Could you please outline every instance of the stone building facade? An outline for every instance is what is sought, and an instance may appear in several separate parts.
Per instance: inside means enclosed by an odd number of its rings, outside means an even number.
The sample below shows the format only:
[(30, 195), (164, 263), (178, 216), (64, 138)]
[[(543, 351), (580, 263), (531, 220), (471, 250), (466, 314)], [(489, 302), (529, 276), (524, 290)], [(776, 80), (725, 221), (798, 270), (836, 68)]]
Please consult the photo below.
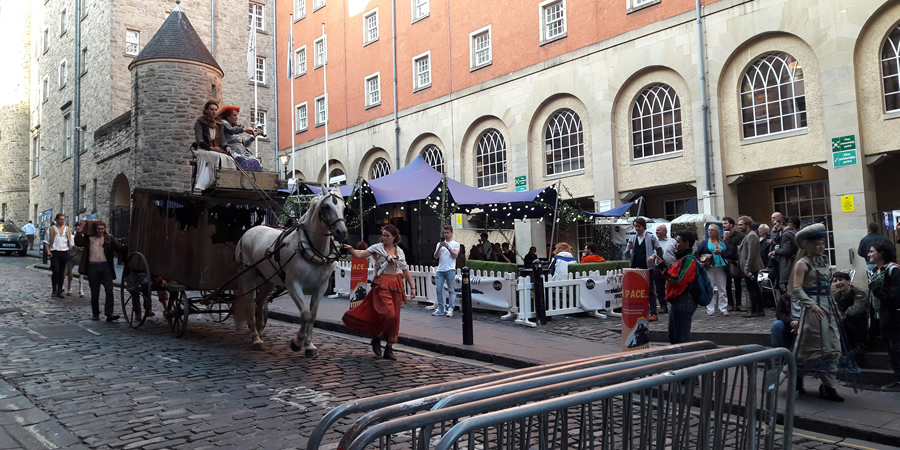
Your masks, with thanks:
[(28, 208), (29, 200), (28, 195), (29, 179), (28, 175), (30, 138), (29, 127), (29, 82), (31, 41), (28, 31), (31, 15), (27, 8), (14, 8), (12, 2), (4, 0), (0, 14), (0, 37), (5, 42), (18, 42), (22, 45), (10, 45), (4, 53), (6, 65), (0, 73), (0, 85), (3, 89), (0, 93), (0, 218), (12, 221), (20, 226), (30, 219)]
[[(900, 169), (900, 135), (894, 131), (900, 118), (896, 72), (900, 59), (900, 3), (886, 0), (861, 0), (848, 4), (810, 0), (721, 0), (701, 5), (702, 30), (692, 1), (631, 2), (553, 1), (488, 10), (466, 1), (431, 0), (423, 18), (398, 7), (398, 149), (394, 144), (389, 2), (376, 1), (352, 15), (325, 12), (346, 2), (331, 2), (294, 24), (295, 48), (312, 45), (324, 20), (328, 36), (328, 110), (330, 167), (344, 171), (349, 180), (376, 175), (373, 169), (385, 159), (393, 170), (436, 146), (448, 176), (475, 187), (484, 184), (484, 171), (502, 172), (500, 180), (487, 182), (486, 190), (513, 191), (516, 177), (526, 176), (528, 190), (563, 183), (565, 197), (584, 205), (617, 205), (642, 197), (641, 215), (670, 219), (685, 211), (735, 217), (745, 213), (764, 223), (775, 210), (807, 222), (826, 221), (832, 233), (828, 248), (836, 266), (861, 268), (860, 259), (849, 256), (879, 212), (900, 208), (890, 174)], [(279, 87), (281, 149), (288, 149), (292, 109), (306, 105), (309, 128), (295, 130), (298, 172), (308, 180), (325, 181), (324, 129), (314, 125), (314, 102), (322, 93), (321, 70), (311, 68), (294, 80), (294, 106), (290, 107), (288, 86)], [(382, 38), (372, 45), (359, 44), (366, 21), (378, 9)], [(380, 75), (380, 104), (372, 108), (366, 103), (369, 74)], [(835, 162), (832, 141), (855, 147), (855, 158)], [(546, 40), (548, 8), (554, 8), (554, 32), (564, 31)], [(560, 238), (574, 242), (581, 239), (573, 225)], [(288, 30), (279, 26), (279, 53)], [(615, 32), (597, 31), (596, 23), (609, 24)], [(345, 80), (344, 87), (331, 88), (331, 79)], [(530, 243), (518, 242), (520, 254)]]
[[(24, 154), (10, 158), (16, 161), (29, 159), (23, 167), (0, 171), (0, 199), (18, 182), (12, 178), (25, 176), (26, 199), (21, 221), (37, 220), (42, 211), (63, 212), (73, 217), (96, 214), (100, 218), (113, 221), (110, 231), (119, 236), (127, 234), (127, 212), (131, 191), (140, 185), (140, 172), (151, 168), (133, 160), (134, 142), (122, 138), (124, 115), (128, 114), (128, 122), (140, 120), (139, 114), (132, 114), (133, 75), (128, 66), (148, 43), (176, 6), (172, 0), (151, 0), (138, 3), (119, 0), (81, 0), (81, 14), (75, 12), (75, 0), (33, 0), (0, 9), (0, 20), (26, 22), (13, 14), (29, 17), (30, 21), (20, 32), (33, 44), (25, 55), (23, 80), (26, 88), (24, 107), (27, 141), (14, 147)], [(273, 11), (270, 0), (232, 2), (197, 0), (182, 0), (178, 6), (190, 18), (194, 29), (205, 47), (211, 51), (225, 73), (216, 95), (210, 95), (211, 89), (197, 90), (191, 83), (172, 87), (172, 93), (184, 88), (191, 93), (155, 99), (160, 109), (169, 113), (153, 116), (156, 121), (141, 142), (160, 154), (173, 154), (183, 161), (193, 140), (192, 126), (205, 101), (211, 98), (240, 106), (242, 123), (253, 123), (254, 85), (247, 77), (247, 47), (251, 18), (258, 25), (257, 52), (265, 81), (258, 85), (258, 109), (267, 118), (266, 128), (275, 122)], [(276, 164), (274, 134), (268, 139), (260, 139), (258, 152), (265, 168), (273, 170)], [(75, 126), (75, 77), (81, 84), (80, 127)], [(80, 148), (79, 187), (74, 184), (74, 154), (76, 146)], [(171, 179), (175, 174), (172, 168), (157, 167), (160, 176), (143, 179)], [(171, 182), (174, 189), (184, 189), (189, 183), (190, 169), (186, 178)], [(76, 16), (81, 25), (80, 45), (76, 45)], [(181, 82), (176, 71), (165, 75), (167, 81)], [(79, 211), (72, 211), (76, 195), (79, 199)], [(3, 128), (7, 122), (0, 118), (0, 133), (7, 134)], [(1, 147), (0, 158), (8, 158), (6, 148)], [(76, 68), (76, 49), (82, 64)], [(4, 144), (4, 136), (0, 135), (0, 146)]]

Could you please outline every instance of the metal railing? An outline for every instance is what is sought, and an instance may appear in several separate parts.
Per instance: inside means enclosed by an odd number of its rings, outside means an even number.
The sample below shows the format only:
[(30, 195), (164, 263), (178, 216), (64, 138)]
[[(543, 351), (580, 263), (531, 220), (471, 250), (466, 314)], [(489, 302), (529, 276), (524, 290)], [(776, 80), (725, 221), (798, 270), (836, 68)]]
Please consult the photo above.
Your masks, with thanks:
[(350, 427), (338, 448), (361, 449), (374, 445), (380, 448), (616, 448), (774, 448), (779, 433), (782, 448), (790, 448), (793, 411), (793, 395), (787, 395), (784, 404), (784, 425), (781, 432), (775, 427), (779, 404), (778, 391), (780, 382), (786, 379), (791, 394), (795, 386), (796, 369), (792, 355), (785, 349), (768, 350), (759, 346), (745, 346), (676, 355), (647, 354), (644, 361), (608, 359), (605, 366), (580, 368), (576, 373), (548, 373), (478, 385), (437, 396), (417, 398), (364, 416)]
[[(307, 450), (319, 449), (323, 439), (336, 424), (346, 418), (361, 412), (372, 411), (397, 405), (401, 408), (409, 407), (411, 412), (416, 409), (410, 405), (402, 406), (408, 402), (416, 402), (420, 399), (472, 388), (488, 387), (493, 383), (508, 383), (555, 374), (564, 373), (589, 367), (605, 365), (629, 361), (643, 361), (644, 358), (687, 353), (715, 349), (715, 344), (708, 341), (701, 341), (665, 347), (659, 347), (633, 352), (601, 356), (526, 368), (505, 372), (494, 373), (435, 385), (431, 384), (408, 390), (347, 402), (333, 409), (322, 418), (311, 434), (307, 444)], [(363, 428), (369, 421), (361, 418), (349, 428), (358, 427)], [(379, 417), (369, 416), (377, 421)], [(386, 418), (394, 415), (385, 414)]]

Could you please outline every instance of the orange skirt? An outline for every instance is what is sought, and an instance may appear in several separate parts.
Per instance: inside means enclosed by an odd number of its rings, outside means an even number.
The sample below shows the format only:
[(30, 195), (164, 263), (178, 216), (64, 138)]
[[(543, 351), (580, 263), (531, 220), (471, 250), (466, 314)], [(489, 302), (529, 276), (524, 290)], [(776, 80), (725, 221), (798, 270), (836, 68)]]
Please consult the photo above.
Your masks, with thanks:
[(375, 278), (372, 289), (360, 305), (346, 312), (343, 316), (342, 321), (350, 330), (383, 340), (390, 344), (396, 343), (399, 332), (401, 303), (405, 301), (404, 281), (403, 274), (384, 274)]

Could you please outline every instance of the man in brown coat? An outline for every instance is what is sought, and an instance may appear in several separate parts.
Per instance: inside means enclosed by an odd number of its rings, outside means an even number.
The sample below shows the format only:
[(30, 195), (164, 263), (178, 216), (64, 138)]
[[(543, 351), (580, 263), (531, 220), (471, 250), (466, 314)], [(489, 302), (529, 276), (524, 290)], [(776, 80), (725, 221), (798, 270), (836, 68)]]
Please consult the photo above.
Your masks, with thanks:
[(759, 236), (752, 228), (752, 217), (744, 215), (740, 217), (738, 221), (738, 226), (745, 235), (739, 247), (739, 264), (744, 275), (750, 301), (750, 306), (748, 314), (744, 316), (748, 318), (765, 316), (758, 283), (757, 278), (759, 272), (763, 267), (760, 252)]
[(111, 323), (120, 317), (114, 314), (114, 301), (113, 280), (115, 279), (114, 258), (115, 253), (123, 253), (126, 249), (115, 239), (106, 233), (106, 223), (102, 221), (93, 222), (93, 232), (89, 227), (85, 227), (86, 221), (82, 220), (82, 227), (86, 233), (79, 233), (75, 238), (75, 245), (84, 248), (78, 271), (87, 276), (91, 292), (92, 320), (99, 320), (100, 314), (99, 304), (100, 288), (101, 283), (106, 291), (105, 308), (106, 321)]

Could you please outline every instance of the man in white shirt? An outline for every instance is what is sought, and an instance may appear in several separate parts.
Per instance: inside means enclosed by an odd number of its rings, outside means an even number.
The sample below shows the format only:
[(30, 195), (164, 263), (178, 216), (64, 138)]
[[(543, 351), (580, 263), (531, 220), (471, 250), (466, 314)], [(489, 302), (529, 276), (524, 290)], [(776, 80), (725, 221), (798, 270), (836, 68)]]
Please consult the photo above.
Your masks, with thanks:
[(33, 250), (36, 233), (36, 229), (31, 220), (29, 220), (27, 224), (22, 227), (22, 231), (26, 234), (27, 242), (28, 240), (29, 250)]
[[(437, 293), (437, 304), (433, 316), (445, 315), (452, 318), (455, 305), (455, 291), (454, 287), (456, 270), (456, 261), (460, 248), (460, 244), (453, 240), (453, 230), (451, 226), (447, 225), (442, 230), (443, 236), (441, 240), (437, 245), (434, 254), (434, 258), (438, 259), (439, 263), (435, 273), (435, 281)], [(443, 297), (443, 289), (446, 282), (450, 292), (446, 308)]]
[(63, 297), (63, 290), (64, 274), (68, 258), (68, 252), (74, 245), (73, 237), (70, 229), (65, 225), (66, 221), (66, 215), (58, 213), (55, 217), (55, 224), (47, 229), (44, 240), (45, 252), (51, 262), (53, 291), (52, 296), (57, 297)]

